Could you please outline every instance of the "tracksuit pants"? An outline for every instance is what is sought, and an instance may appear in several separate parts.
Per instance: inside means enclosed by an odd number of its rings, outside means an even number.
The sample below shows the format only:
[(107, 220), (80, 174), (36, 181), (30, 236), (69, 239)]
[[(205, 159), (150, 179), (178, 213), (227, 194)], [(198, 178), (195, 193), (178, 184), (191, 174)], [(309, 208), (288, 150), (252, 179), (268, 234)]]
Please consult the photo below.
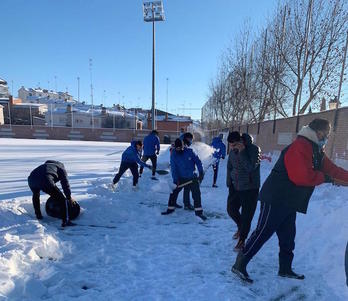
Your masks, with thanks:
[(257, 189), (248, 190), (240, 191), (236, 191), (233, 187), (229, 187), (229, 193), (227, 203), (227, 211), (229, 215), (234, 221), (237, 225), (238, 229), (240, 233), (240, 240), (246, 240), (250, 230), (252, 220), (255, 213), (258, 198), (258, 194), (259, 190)]
[[(175, 206), (177, 199), (178, 195), (180, 192), (184, 187), (187, 189), (188, 193), (191, 192), (194, 203), (195, 213), (201, 213), (203, 210), (201, 204), (201, 194), (198, 179), (194, 179), (193, 178), (193, 182), (183, 187), (178, 188), (174, 189), (172, 193), (170, 194), (168, 204), (168, 209), (173, 210), (175, 210)], [(192, 180), (192, 179), (180, 179), (181, 184), (189, 181)], [(185, 189), (184, 191), (184, 197), (185, 195)]]
[(218, 173), (219, 167), (219, 162), (216, 163), (212, 165), (212, 166), (214, 174), (213, 179), (213, 185), (215, 185), (217, 180)]
[(62, 213), (61, 219), (64, 220), (68, 220), (68, 202), (65, 196), (64, 195), (56, 185), (47, 185), (39, 187), (40, 186), (33, 184), (29, 176), (28, 180), (28, 184), (33, 194), (32, 199), (32, 201), (35, 213), (37, 215), (41, 214), (40, 203), (40, 191), (42, 191), (48, 194), (49, 195), (58, 202), (61, 203)]
[(138, 164), (135, 162), (121, 162), (121, 164), (118, 172), (115, 176), (113, 180), (114, 185), (115, 184), (120, 180), (121, 176), (125, 173), (127, 169), (130, 169), (133, 176), (133, 186), (136, 186), (138, 182), (139, 176), (138, 168)]
[[(152, 165), (152, 176), (156, 176), (155, 175), (157, 164), (157, 155), (155, 154), (156, 155), (146, 156), (144, 154), (141, 160), (146, 163), (150, 158)], [(142, 165), (140, 168), (140, 176), (143, 172), (144, 167)]]
[(259, 217), (257, 227), (251, 235), (242, 251), (248, 263), (261, 248), (266, 241), (275, 233), (277, 234), (279, 242), (279, 257), (280, 269), (285, 269), (291, 268), (291, 264), (293, 259), (293, 251), (295, 247), (296, 224), (295, 226), (296, 218), (296, 211), (292, 209), (281, 206), (272, 205), (261, 201), (261, 208)]

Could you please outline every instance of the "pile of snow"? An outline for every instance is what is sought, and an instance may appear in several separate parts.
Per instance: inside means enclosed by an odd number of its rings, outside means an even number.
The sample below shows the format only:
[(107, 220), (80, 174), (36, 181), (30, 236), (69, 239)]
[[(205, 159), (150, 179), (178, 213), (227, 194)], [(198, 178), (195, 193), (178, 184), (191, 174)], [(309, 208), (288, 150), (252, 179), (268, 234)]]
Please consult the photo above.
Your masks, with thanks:
[[(229, 272), (236, 255), (232, 250), (236, 242), (230, 239), (236, 228), (226, 213), (227, 190), (225, 186), (226, 160), (221, 162), (217, 189), (212, 189), (212, 169), (208, 167), (205, 179), (201, 186), (203, 208), (209, 219), (205, 223), (195, 217), (193, 213), (178, 209), (172, 216), (162, 216), (160, 212), (166, 209), (169, 193), (168, 184), (171, 175), (159, 176), (159, 181), (150, 180), (151, 172), (146, 169), (140, 181), (140, 191), (132, 191), (131, 186), (132, 178), (129, 170), (122, 178), (115, 193), (109, 190), (108, 186), (119, 166), (122, 151), (130, 144), (121, 143), (0, 139), (0, 239), (1, 243), (0, 254), (0, 300), (221, 300), (348, 300), (348, 290), (345, 284), (344, 265), (344, 251), (348, 236), (348, 222), (347, 189), (326, 184), (319, 187), (313, 195), (307, 215), (298, 214), (294, 269), (306, 275), (305, 281), (281, 279), (277, 276), (278, 262), (278, 242), (275, 236), (266, 244), (249, 265), (249, 272), (254, 281), (253, 285), (244, 285)], [(44, 205), (48, 195), (41, 195), (41, 205), (44, 219), (41, 223), (35, 219), (31, 201), (31, 193), (27, 185), (26, 179), (31, 170), (49, 158), (62, 161), (67, 169), (74, 197), (79, 201), (84, 210), (76, 223), (112, 226), (117, 228), (94, 228), (78, 226), (60, 230), (60, 221), (45, 216)], [(200, 156), (205, 167), (210, 164), (212, 149), (207, 145), (194, 143), (193, 147)], [(266, 178), (274, 163), (274, 157), (272, 163), (262, 162), (262, 181)], [(163, 145), (159, 162), (168, 168), (169, 154)], [(258, 214), (257, 210), (252, 228), (256, 226)], [(181, 194), (177, 203), (183, 202)]]

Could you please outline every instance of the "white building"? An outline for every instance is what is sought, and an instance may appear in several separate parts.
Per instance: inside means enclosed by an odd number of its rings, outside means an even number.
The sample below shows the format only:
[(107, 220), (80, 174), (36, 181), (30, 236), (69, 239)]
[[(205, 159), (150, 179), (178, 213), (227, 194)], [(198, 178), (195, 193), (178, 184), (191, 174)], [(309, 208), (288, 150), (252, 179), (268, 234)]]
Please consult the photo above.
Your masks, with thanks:
[(38, 88), (32, 89), (34, 88), (25, 88), (23, 85), (18, 91), (18, 97), (24, 102), (39, 103), (37, 102), (48, 104), (56, 103), (54, 104), (65, 103), (74, 103), (76, 102), (71, 95), (66, 92), (57, 92), (50, 90)]
[[(97, 110), (93, 110), (93, 115), (92, 113), (92, 109), (82, 110), (78, 108), (69, 106), (65, 107), (52, 108), (52, 110), (48, 106), (48, 110), (45, 116), (45, 119), (48, 126), (56, 127), (56, 126), (82, 128), (92, 128), (92, 126), (95, 128), (101, 128), (102, 122), (102, 116), (101, 112)], [(92, 122), (92, 117), (93, 119), (94, 122)]]
[(3, 107), (4, 106), (0, 105), (0, 125), (3, 125), (4, 123), (4, 112)]
[(0, 78), (0, 98), (4, 98), (8, 99), (9, 98), (9, 94), (7, 82), (4, 80)]

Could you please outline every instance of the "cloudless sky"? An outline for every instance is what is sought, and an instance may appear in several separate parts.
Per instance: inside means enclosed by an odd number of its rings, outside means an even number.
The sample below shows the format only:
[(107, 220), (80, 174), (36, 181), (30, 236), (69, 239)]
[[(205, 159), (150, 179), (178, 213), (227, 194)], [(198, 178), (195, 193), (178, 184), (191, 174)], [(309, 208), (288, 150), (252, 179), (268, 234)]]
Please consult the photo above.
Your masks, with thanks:
[[(77, 77), (80, 76), (80, 99), (90, 103), (90, 85), (89, 58), (93, 59), (92, 73), (94, 90), (94, 103), (110, 106), (115, 103), (123, 103), (128, 107), (132, 106), (151, 107), (152, 53), (152, 24), (143, 21), (142, 0), (0, 0), (1, 21), (0, 77), (8, 81), (11, 92), (13, 80), (14, 96), (21, 86), (55, 89), (55, 75), (57, 79), (57, 87), (59, 91), (68, 91), (77, 98)], [(196, 119), (200, 118), (200, 111), (188, 108), (201, 108), (207, 98), (209, 83), (216, 73), (221, 54), (239, 32), (246, 18), (256, 28), (263, 26), (276, 7), (277, 0), (163, 0), (166, 22), (156, 22), (156, 100), (158, 108), (165, 109), (166, 105), (167, 77), (168, 79), (168, 110), (173, 113), (190, 114)]]

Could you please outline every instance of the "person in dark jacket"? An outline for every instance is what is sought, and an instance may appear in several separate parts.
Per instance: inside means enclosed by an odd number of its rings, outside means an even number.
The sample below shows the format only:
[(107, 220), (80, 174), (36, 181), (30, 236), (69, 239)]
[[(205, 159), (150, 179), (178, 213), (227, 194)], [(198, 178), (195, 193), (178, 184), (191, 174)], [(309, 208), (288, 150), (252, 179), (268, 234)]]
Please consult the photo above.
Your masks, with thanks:
[(120, 179), (122, 175), (126, 172), (127, 169), (130, 169), (133, 176), (133, 187), (135, 188), (138, 182), (139, 177), (138, 168), (138, 164), (141, 166), (146, 167), (150, 169), (153, 168), (149, 165), (148, 165), (140, 159), (143, 145), (142, 141), (138, 140), (136, 141), (132, 141), (130, 146), (122, 153), (121, 162), (121, 164), (117, 174), (115, 176), (113, 180), (113, 185), (116, 185)]
[(241, 137), (239, 132), (231, 132), (228, 137), (230, 151), (227, 166), (226, 184), (229, 189), (229, 193), (227, 201), (227, 212), (237, 225), (237, 231), (233, 236), (234, 239), (239, 239), (234, 249), (236, 252), (243, 248), (250, 229), (252, 220), (256, 209), (260, 183), (260, 163), (261, 151), (259, 147), (252, 143), (252, 137), (247, 134), (243, 134)]
[(345, 255), (345, 264), (346, 280), (346, 284), (348, 287), (348, 243), (347, 243)]
[(220, 159), (223, 159), (224, 161), (226, 154), (226, 147), (222, 140), (223, 138), (223, 134), (221, 134), (218, 136), (213, 138), (211, 145), (215, 150), (213, 154), (213, 157), (215, 160), (214, 164), (212, 166), (214, 173), (213, 179), (213, 183), (212, 187), (217, 188), (215, 187), (219, 187), (216, 184), (219, 166)]
[[(170, 159), (171, 167), (171, 171), (173, 182), (176, 186), (176, 187), (170, 195), (169, 198), (167, 211), (161, 213), (164, 215), (170, 214), (174, 212), (176, 207), (176, 202), (179, 192), (183, 189), (179, 185), (187, 183), (184, 187), (188, 187), (192, 194), (194, 202), (194, 206), (195, 214), (202, 219), (205, 220), (206, 218), (203, 214), (203, 210), (201, 204), (201, 194), (199, 184), (204, 179), (204, 174), (202, 164), (199, 158), (192, 149), (183, 146), (183, 142), (178, 138), (175, 142), (175, 148), (172, 152)], [(197, 166), (199, 173), (198, 179), (194, 171)]]
[[(157, 163), (157, 155), (159, 155), (160, 147), (160, 141), (158, 135), (158, 131), (154, 130), (150, 133), (150, 134), (145, 137), (143, 142), (144, 148), (143, 152), (142, 161), (146, 163), (148, 159), (150, 159), (152, 164), (152, 178), (153, 180), (157, 180), (156, 176), (155, 178)], [(144, 167), (140, 166), (140, 176), (142, 175)]]
[[(42, 219), (43, 217), (41, 213), (40, 202), (40, 190), (50, 195), (54, 199), (61, 204), (62, 211), (62, 226), (69, 226), (74, 224), (70, 222), (68, 211), (69, 203), (75, 202), (71, 196), (71, 191), (66, 171), (63, 163), (58, 161), (48, 160), (43, 164), (34, 169), (30, 174), (28, 178), (28, 184), (33, 194), (32, 199), (33, 205), (37, 219)], [(61, 191), (55, 184), (60, 181), (64, 194)]]
[(260, 193), (261, 209), (257, 227), (248, 240), (244, 248), (239, 253), (232, 269), (239, 277), (250, 282), (252, 281), (249, 277), (246, 268), (247, 264), (256, 254), (267, 240), (276, 232), (279, 242), (279, 276), (300, 279), (304, 279), (304, 275), (299, 275), (292, 270), (293, 252), (295, 246), (296, 224), (296, 212), (306, 213), (309, 201), (315, 187), (324, 183), (338, 183), (334, 181), (348, 181), (348, 171), (336, 166), (324, 153), (324, 147), (327, 142), (330, 131), (330, 123), (324, 119), (314, 119), (308, 126), (304, 126), (299, 133), (295, 141), (284, 149), (274, 167), (262, 187)]

